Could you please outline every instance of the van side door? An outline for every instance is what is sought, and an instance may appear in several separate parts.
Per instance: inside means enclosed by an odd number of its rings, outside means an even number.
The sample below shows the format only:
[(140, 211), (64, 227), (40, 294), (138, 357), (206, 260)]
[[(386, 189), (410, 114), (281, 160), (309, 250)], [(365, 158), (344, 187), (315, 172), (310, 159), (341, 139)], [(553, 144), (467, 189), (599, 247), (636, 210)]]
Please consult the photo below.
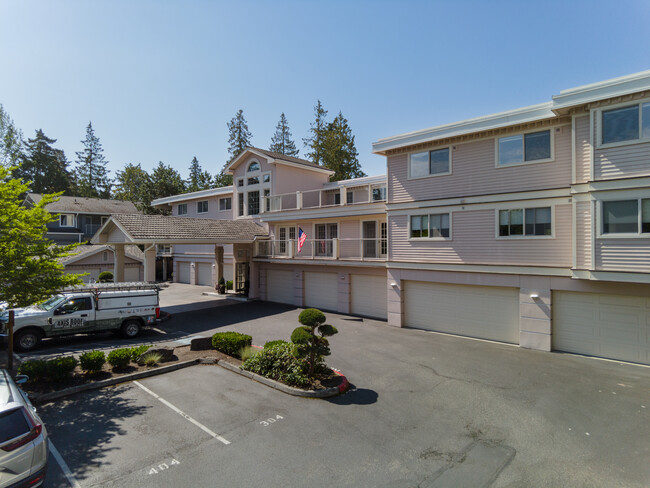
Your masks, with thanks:
[(51, 330), (53, 335), (73, 334), (79, 332), (83, 332), (94, 329), (95, 315), (92, 297), (71, 297), (62, 304), (54, 311)]

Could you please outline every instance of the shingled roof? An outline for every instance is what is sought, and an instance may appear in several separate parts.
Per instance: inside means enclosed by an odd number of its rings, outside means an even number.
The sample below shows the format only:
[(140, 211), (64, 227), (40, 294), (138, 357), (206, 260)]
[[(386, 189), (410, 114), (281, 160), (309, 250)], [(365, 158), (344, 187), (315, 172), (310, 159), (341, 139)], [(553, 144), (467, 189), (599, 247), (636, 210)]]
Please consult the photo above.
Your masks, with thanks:
[(291, 156), (280, 153), (270, 151), (254, 147), (249, 147), (249, 149), (259, 152), (273, 159), (286, 161), (312, 167), (324, 169), (329, 169), (322, 166), (314, 163), (310, 161), (304, 159)]
[[(77, 213), (92, 214), (109, 215), (115, 213), (140, 213), (135, 205), (129, 201), (113, 200), (105, 199), (65, 196), (61, 196), (58, 201), (50, 203), (45, 207), (48, 212), (55, 213)], [(41, 194), (35, 193), (28, 193), (26, 197), (36, 204), (42, 199)]]
[[(108, 250), (112, 252), (112, 249), (107, 245), (95, 245), (85, 244), (74, 249), (74, 254), (69, 256), (65, 256), (58, 259), (59, 262), (63, 264), (70, 264), (103, 251)], [(135, 245), (127, 245), (125, 248), (125, 255), (130, 258), (143, 262), (144, 262), (144, 253)]]
[(107, 233), (111, 224), (117, 226), (131, 242), (140, 243), (156, 241), (162, 243), (190, 243), (194, 242), (235, 243), (253, 242), (257, 238), (264, 238), (269, 236), (264, 227), (250, 220), (221, 220), (179, 217), (156, 215), (122, 214), (114, 214), (109, 220), (92, 239), (92, 243), (100, 243), (101, 239), (98, 235)]

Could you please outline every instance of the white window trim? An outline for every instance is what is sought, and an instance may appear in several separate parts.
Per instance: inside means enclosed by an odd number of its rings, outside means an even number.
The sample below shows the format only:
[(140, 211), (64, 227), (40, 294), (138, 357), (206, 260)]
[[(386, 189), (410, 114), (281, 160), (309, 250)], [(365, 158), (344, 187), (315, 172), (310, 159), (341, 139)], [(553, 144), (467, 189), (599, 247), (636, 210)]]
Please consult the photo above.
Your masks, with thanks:
[[(200, 200), (202, 201), (197, 201), (197, 214), (204, 214), (209, 212), (209, 201), (207, 200)], [(208, 210), (200, 211), (199, 210), (199, 204), (204, 203), (208, 203)]]
[[(179, 216), (183, 215), (187, 215), (188, 212), (187, 203), (177, 204), (177, 215)], [(180, 212), (180, 208), (183, 207), (185, 208), (185, 212), (183, 213)]]
[[(513, 204), (515, 205), (503, 206), (495, 209), (495, 236), (496, 240), (502, 240), (506, 241), (511, 240), (534, 240), (538, 239), (545, 240), (552, 240), (556, 238), (555, 231), (556, 226), (555, 211), (555, 205), (534, 205), (524, 206)], [(528, 235), (502, 236), (499, 235), (499, 213), (503, 210), (510, 210), (521, 209), (524, 214), (524, 234), (525, 232), (525, 210), (530, 209), (545, 208), (550, 206), (551, 214), (551, 235), (547, 236)]]
[[(415, 212), (408, 215), (408, 240), (416, 242), (424, 242), (447, 241), (453, 241), (453, 219), (451, 211), (443, 211), (441, 212)], [(414, 216), (425, 216), (425, 215), (429, 218), (428, 222), (430, 223), (430, 215), (442, 215), (445, 214), (449, 214), (449, 237), (411, 237), (411, 218)]]
[[(74, 216), (74, 214), (60, 214), (59, 219), (59, 227), (67, 228), (71, 228), (75, 227)], [(66, 223), (64, 226), (61, 222), (63, 217), (67, 218), (66, 219)]]
[[(271, 172), (269, 171), (265, 172), (263, 172), (260, 179), (260, 184), (265, 185), (270, 185), (271, 183)], [(269, 176), (269, 180), (268, 182), (264, 182), (264, 177), (268, 175)]]
[[(542, 129), (536, 128), (520, 132), (509, 134), (505, 134), (495, 137), (494, 141), (495, 145), (495, 168), (499, 169), (502, 168), (506, 168), (518, 166), (525, 166), (542, 163), (553, 162), (555, 161), (555, 132), (560, 127), (554, 126), (547, 129)], [(550, 150), (551, 156), (550, 158), (512, 163), (504, 164), (499, 164), (499, 139), (521, 135), (523, 137), (527, 134), (547, 131), (548, 130), (550, 134)], [(525, 146), (524, 148), (524, 158), (525, 156)]]
[[(590, 110), (590, 120), (594, 121), (593, 112), (596, 112), (596, 148), (601, 149), (605, 149), (618, 147), (645, 143), (650, 142), (650, 138), (641, 138), (642, 130), (642, 114), (641, 105), (650, 102), (650, 98), (643, 98), (645, 99), (636, 100), (635, 103), (625, 102), (609, 105)], [(614, 109), (634, 106), (635, 105), (639, 106), (639, 139), (602, 144), (602, 113)]]
[[(453, 155), (454, 150), (455, 146), (446, 146), (414, 151), (409, 152), (407, 156), (407, 171), (408, 173), (407, 180), (418, 180), (438, 177), (452, 175)], [(447, 148), (449, 151), (449, 171), (444, 173), (429, 174), (422, 176), (411, 176), (411, 154), (418, 154), (424, 152), (430, 153), (432, 151), (442, 150)], [(388, 196), (388, 185), (386, 185), (387, 193)]]
[[(222, 212), (227, 211), (231, 211), (232, 209), (232, 198), (231, 196), (229, 197), (222, 197), (218, 199), (218, 210)], [(230, 199), (230, 208), (221, 209), (221, 202), (227, 200)]]
[[(596, 231), (596, 239), (650, 239), (650, 233), (642, 233), (642, 200), (649, 200), (649, 197), (622, 197), (616, 198), (608, 197), (610, 198), (597, 200), (598, 203), (596, 207), (598, 227)], [(636, 233), (603, 233), (603, 227), (604, 223), (603, 216), (603, 203), (615, 201), (624, 201), (626, 200), (630, 201), (637, 200), (638, 205), (637, 224), (638, 229)]]
[[(248, 217), (255, 218), (259, 217), (262, 213), (263, 195), (263, 190), (257, 185), (250, 185), (253, 187), (250, 191), (242, 192), (245, 195), (244, 200), (244, 204), (245, 214), (244, 216)], [(258, 192), (258, 214), (250, 214), (249, 209), (249, 193)]]
[[(237, 178), (236, 183), (237, 183), (236, 187), (239, 188), (243, 188), (245, 186), (244, 183), (244, 178)], [(241, 186), (240, 184), (241, 181)]]
[[(262, 169), (262, 166), (260, 162), (256, 159), (251, 159), (248, 163), (246, 167), (246, 175), (247, 175), (251, 173), (255, 174), (256, 173), (260, 173)], [(250, 172), (250, 167), (253, 163), (257, 163), (259, 169), (251, 171)]]

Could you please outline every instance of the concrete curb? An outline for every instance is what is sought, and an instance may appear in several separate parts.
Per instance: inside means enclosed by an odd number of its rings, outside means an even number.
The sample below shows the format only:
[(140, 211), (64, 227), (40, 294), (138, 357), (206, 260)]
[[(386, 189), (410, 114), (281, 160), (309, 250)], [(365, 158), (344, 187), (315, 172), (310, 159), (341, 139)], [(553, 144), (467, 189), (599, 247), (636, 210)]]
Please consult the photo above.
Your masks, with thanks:
[(216, 363), (222, 367), (240, 375), (248, 378), (283, 392), (294, 396), (312, 398), (327, 398), (346, 392), (349, 386), (349, 383), (346, 377), (336, 370), (336, 374), (343, 377), (342, 385), (321, 390), (304, 390), (297, 388), (291, 387), (279, 382), (239, 368), (239, 367), (225, 361), (221, 360)]
[(186, 361), (166, 366), (161, 366), (157, 368), (146, 371), (139, 372), (99, 381), (68, 388), (46, 394), (30, 396), (30, 401), (36, 405), (45, 403), (54, 400), (85, 391), (93, 390), (117, 384), (166, 373), (169, 372), (198, 364), (202, 360), (198, 359)]

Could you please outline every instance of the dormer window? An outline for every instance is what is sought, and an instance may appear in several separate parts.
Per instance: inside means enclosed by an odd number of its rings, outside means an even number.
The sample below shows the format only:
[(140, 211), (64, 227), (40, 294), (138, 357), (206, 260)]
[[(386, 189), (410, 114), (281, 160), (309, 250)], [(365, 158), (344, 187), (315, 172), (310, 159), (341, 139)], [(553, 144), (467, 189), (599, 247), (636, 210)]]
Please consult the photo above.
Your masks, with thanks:
[(258, 162), (254, 161), (250, 163), (247, 170), (248, 173), (253, 172), (260, 171), (260, 165)]

